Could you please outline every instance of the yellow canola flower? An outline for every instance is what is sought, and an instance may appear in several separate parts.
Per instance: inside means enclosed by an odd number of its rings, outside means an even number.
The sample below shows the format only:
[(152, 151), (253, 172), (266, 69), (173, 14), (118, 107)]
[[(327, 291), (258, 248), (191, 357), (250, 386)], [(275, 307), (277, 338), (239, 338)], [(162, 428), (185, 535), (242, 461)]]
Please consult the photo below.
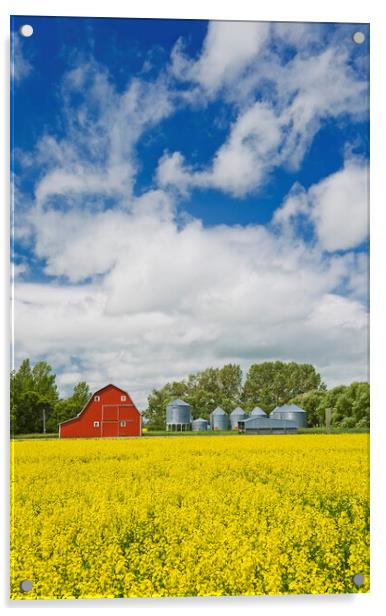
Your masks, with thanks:
[[(368, 434), (345, 435), (219, 436), (97, 440), (21, 441), (12, 443), (11, 599), (195, 596), (368, 592), (369, 588), (369, 503)], [(352, 576), (357, 573), (365, 574), (365, 585), (359, 588), (353, 585)], [(19, 583), (26, 579), (33, 581), (32, 591), (23, 594)]]

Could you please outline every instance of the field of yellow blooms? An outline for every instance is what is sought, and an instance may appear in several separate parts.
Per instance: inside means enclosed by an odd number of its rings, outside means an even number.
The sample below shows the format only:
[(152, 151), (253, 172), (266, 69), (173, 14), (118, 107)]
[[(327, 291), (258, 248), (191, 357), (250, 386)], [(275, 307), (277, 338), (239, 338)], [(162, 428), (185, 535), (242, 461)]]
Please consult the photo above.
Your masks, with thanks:
[[(369, 525), (368, 434), (344, 435), (214, 436), (96, 440), (22, 441), (12, 444), (11, 599), (118, 597), (137, 597), (367, 592), (369, 588)], [(365, 574), (365, 585), (356, 589), (351, 578), (356, 572)], [(20, 591), (20, 580), (32, 580), (33, 588), (28, 594)]]

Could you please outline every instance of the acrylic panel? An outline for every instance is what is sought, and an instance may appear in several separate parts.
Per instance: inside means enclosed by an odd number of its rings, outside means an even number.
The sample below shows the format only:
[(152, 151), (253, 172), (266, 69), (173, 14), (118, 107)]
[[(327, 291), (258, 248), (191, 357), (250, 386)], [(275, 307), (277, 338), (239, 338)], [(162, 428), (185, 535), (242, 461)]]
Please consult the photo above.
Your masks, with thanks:
[(359, 593), (369, 591), (369, 461), (368, 302), (369, 24), (304, 23), (15, 16), (11, 18), (12, 366), (10, 381), (11, 473), (11, 599), (48, 599)]

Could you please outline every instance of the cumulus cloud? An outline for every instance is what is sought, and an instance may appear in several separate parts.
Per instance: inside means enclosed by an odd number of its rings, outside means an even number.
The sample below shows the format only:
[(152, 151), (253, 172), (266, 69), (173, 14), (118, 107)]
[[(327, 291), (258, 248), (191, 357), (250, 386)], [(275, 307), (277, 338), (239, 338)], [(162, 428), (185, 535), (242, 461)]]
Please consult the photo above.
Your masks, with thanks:
[(261, 185), (266, 178), (267, 172), (271, 169), (273, 160), (277, 158), (278, 149), (281, 143), (283, 126), (280, 119), (270, 107), (262, 103), (257, 103), (239, 117), (232, 127), (228, 140), (220, 147), (215, 156), (210, 170), (200, 171), (195, 171), (185, 166), (183, 156), (179, 153), (175, 153), (170, 156), (166, 155), (161, 159), (157, 172), (157, 177), (161, 186), (176, 186), (184, 192), (188, 187), (196, 186), (216, 188), (240, 197), (250, 190)]
[(316, 237), (322, 250), (333, 252), (339, 250), (345, 250), (358, 246), (367, 239), (369, 230), (368, 185), (368, 166), (366, 161), (360, 158), (347, 159), (343, 168), (335, 173), (325, 178), (305, 191), (301, 186), (295, 185), (282, 207), (275, 212), (273, 222), (279, 224), (283, 231), (296, 233), (299, 218), (306, 218), (314, 227)]
[[(78, 211), (35, 211), (31, 216), (39, 256), (46, 261), (46, 273), (70, 281), (65, 286), (18, 282), (15, 291), (15, 325), (17, 332), (16, 356), (42, 356), (63, 364), (70, 373), (80, 369), (69, 362), (68, 357), (82, 358), (82, 374), (93, 386), (113, 379), (128, 387), (142, 407), (151, 388), (210, 365), (221, 365), (227, 361), (238, 361), (246, 368), (251, 361), (282, 358), (309, 361), (326, 370), (333, 363), (335, 367), (334, 380), (340, 381), (340, 363), (359, 378), (366, 376), (358, 363), (358, 353), (366, 353), (367, 310), (355, 295), (355, 278), (364, 267), (354, 259), (336, 255), (327, 258), (301, 241), (262, 226), (230, 227), (223, 225), (207, 228), (195, 219), (178, 225), (170, 198), (158, 191), (143, 198), (142, 208), (136, 203), (124, 210), (100, 211), (89, 217)], [(335, 291), (344, 283), (348, 294), (343, 298)]]
[[(284, 38), (288, 29), (292, 33), (290, 43), (298, 50), (289, 62), (264, 42), (269, 30), (267, 24), (251, 24), (245, 42), (254, 37), (256, 48), (254, 52), (236, 55), (238, 72), (225, 69), (226, 79), (218, 68), (214, 71), (212, 57), (208, 50), (217, 47), (214, 42), (220, 40), (224, 48), (228, 37), (228, 49), (232, 51), (230, 35), (235, 24), (217, 22), (209, 31), (198, 61), (183, 61), (177, 55), (181, 78), (192, 80), (203, 88), (202, 100), (206, 100), (207, 88), (200, 75), (206, 75), (211, 84), (221, 83), (225, 89), (221, 95), (239, 111), (236, 120), (231, 124), (228, 137), (205, 168), (193, 168), (182, 152), (165, 153), (158, 163), (157, 178), (161, 186), (172, 186), (184, 192), (194, 187), (212, 187), (237, 196), (242, 196), (261, 188), (273, 170), (281, 166), (292, 172), (298, 169), (316, 134), (327, 119), (362, 118), (368, 106), (368, 81), (353, 70), (349, 49), (337, 44), (326, 48), (321, 45), (307, 49), (310, 40), (321, 40), (318, 30), (308, 29), (296, 24), (294, 30), (283, 24), (276, 26), (275, 34)], [(246, 25), (241, 23), (235, 30), (238, 36)], [(213, 31), (222, 33), (214, 37)]]
[(23, 48), (23, 44), (18, 33), (14, 33), (12, 37), (11, 57), (11, 61), (10, 66), (11, 77), (16, 85), (18, 85), (25, 79), (30, 75), (33, 69), (31, 62), (26, 58), (25, 51)]
[(64, 111), (65, 137), (60, 140), (46, 133), (37, 144), (33, 165), (46, 169), (35, 189), (37, 203), (42, 205), (53, 196), (78, 196), (93, 195), (118, 197), (123, 194), (131, 195), (134, 179), (138, 169), (135, 147), (141, 135), (170, 114), (173, 110), (172, 96), (162, 75), (152, 83), (132, 78), (123, 93), (117, 92), (106, 69), (95, 62), (90, 60), (69, 71), (64, 78), (61, 93), (61, 102)]
[[(366, 163), (349, 156), (342, 170), (306, 189), (296, 183), (269, 225), (207, 227), (181, 210), (178, 191), (187, 194), (192, 187), (212, 188), (240, 197), (263, 187), (272, 171), (279, 166), (297, 170), (320, 125), (328, 118), (361, 117), (366, 105), (366, 83), (354, 75), (346, 48), (324, 49), (316, 31), (311, 38), (318, 43), (310, 53), (300, 26), (288, 43), (298, 50), (285, 64), (270, 43), (268, 24), (210, 23), (201, 54), (195, 61), (184, 56), (181, 45), (173, 50), (171, 66), (153, 80), (132, 79), (118, 92), (107, 70), (89, 59), (67, 73), (60, 92), (63, 121), (63, 135), (43, 134), (33, 152), (23, 155), (23, 168), (35, 178), (34, 201), (26, 200), (14, 236), (29, 245), (49, 282), (28, 282), (28, 276), (15, 282), (15, 353), (18, 361), (27, 356), (47, 359), (59, 372), (59, 382), (64, 389), (83, 378), (94, 388), (112, 381), (128, 389), (141, 407), (151, 389), (211, 365), (239, 362), (245, 370), (252, 361), (274, 359), (308, 361), (316, 365), (330, 385), (366, 377), (367, 329), (366, 287), (367, 257), (353, 250), (366, 238)], [(140, 194), (135, 185), (141, 165), (136, 147), (145, 134), (184, 105), (204, 106), (216, 96), (230, 104), (234, 112), (225, 139), (206, 166), (194, 165), (187, 152), (165, 152), (158, 163), (154, 187)], [(275, 45), (286, 38), (284, 26), (275, 30)], [(308, 242), (300, 226), (310, 225), (314, 233)], [(173, 79), (180, 80), (174, 91)]]
[(196, 81), (211, 95), (224, 85), (228, 84), (238, 77), (248, 64), (255, 59), (268, 37), (270, 25), (268, 23), (250, 22), (213, 21), (209, 23), (208, 30), (200, 58), (195, 62), (188, 60), (183, 54), (181, 40), (173, 50), (172, 58), (173, 62), (172, 69), (175, 75), (182, 79)]

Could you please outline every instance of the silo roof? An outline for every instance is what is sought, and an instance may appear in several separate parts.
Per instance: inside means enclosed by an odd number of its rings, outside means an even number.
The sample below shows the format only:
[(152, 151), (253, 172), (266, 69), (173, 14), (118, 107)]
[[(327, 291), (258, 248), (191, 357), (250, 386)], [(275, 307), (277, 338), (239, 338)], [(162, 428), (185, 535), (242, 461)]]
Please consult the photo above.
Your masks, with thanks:
[(201, 418), (197, 418), (192, 421), (192, 423), (199, 422), (206, 422), (207, 424), (207, 420), (203, 418), (199, 417)]
[(210, 414), (215, 415), (226, 415), (226, 412), (220, 407), (218, 407)]
[(191, 406), (188, 403), (182, 400), (178, 399), (172, 401), (167, 405), (174, 406)]
[(284, 412), (299, 413), (303, 413), (307, 412), (305, 411), (298, 406), (294, 404), (287, 404), (279, 407), (278, 405), (274, 410), (273, 410), (271, 414), (276, 412)]
[(244, 410), (240, 407), (236, 407), (232, 412), (231, 415), (238, 415), (242, 414), (245, 415), (245, 414)]
[(256, 406), (251, 412), (251, 416), (265, 416), (266, 418), (266, 413), (258, 406)]

